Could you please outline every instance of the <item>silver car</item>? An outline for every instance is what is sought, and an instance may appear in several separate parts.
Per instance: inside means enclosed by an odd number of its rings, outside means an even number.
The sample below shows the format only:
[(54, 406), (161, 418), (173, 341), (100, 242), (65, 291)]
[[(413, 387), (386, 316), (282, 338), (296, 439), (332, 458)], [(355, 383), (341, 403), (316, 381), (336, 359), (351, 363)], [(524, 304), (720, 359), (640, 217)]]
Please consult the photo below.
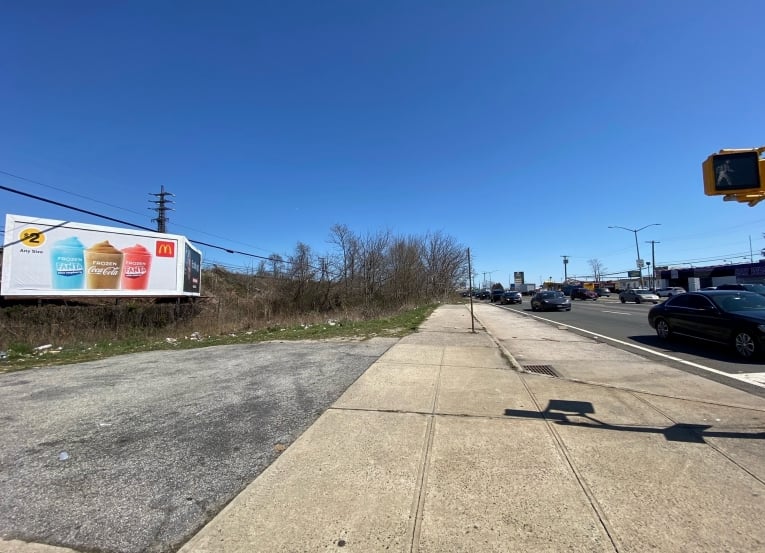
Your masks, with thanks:
[(660, 301), (660, 297), (658, 295), (647, 289), (629, 289), (619, 293), (619, 298), (622, 303), (630, 302), (634, 302), (639, 304), (645, 302), (651, 302), (656, 305)]
[(660, 297), (671, 297), (679, 294), (686, 293), (685, 289), (681, 287), (670, 287), (666, 288), (663, 288), (656, 291), (656, 294)]

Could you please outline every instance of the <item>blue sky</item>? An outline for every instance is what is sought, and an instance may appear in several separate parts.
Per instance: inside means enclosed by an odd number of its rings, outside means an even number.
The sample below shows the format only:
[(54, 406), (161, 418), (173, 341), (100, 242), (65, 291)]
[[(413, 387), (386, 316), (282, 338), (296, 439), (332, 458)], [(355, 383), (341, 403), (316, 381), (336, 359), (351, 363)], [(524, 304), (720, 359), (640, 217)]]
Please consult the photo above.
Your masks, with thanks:
[[(507, 283), (514, 271), (525, 271), (526, 282), (563, 278), (563, 255), (568, 256), (567, 275), (591, 274), (589, 260), (598, 259), (610, 274), (635, 269), (635, 235), (608, 225), (634, 229), (659, 222), (637, 234), (641, 257), (650, 261), (653, 239), (656, 265), (702, 265), (745, 260), (765, 247), (765, 203), (754, 207), (703, 195), (701, 161), (719, 149), (763, 146), (761, 2), (741, 0), (729, 5), (697, 0), (627, 1), (332, 1), (110, 2), (76, 1), (0, 2), (0, 110), (0, 185), (152, 228), (151, 195), (163, 187), (175, 195), (167, 232), (257, 255), (291, 254), (300, 241), (321, 256), (333, 251), (328, 239), (332, 225), (344, 224), (360, 236), (387, 231), (403, 236), (442, 232), (470, 249), (479, 277)], [(118, 226), (94, 217), (0, 190), (1, 212)], [(248, 269), (258, 260), (202, 247), (206, 261)]]

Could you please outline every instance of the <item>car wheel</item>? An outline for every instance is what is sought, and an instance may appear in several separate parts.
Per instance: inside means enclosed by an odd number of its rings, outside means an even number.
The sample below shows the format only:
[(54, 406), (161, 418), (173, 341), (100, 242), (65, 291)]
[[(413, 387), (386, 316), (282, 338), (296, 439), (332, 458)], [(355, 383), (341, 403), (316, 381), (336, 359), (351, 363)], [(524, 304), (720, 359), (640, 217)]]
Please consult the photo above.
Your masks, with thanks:
[(668, 340), (671, 336), (672, 332), (668, 322), (662, 318), (658, 318), (655, 323), (655, 327), (658, 337), (663, 340)]
[(642, 301), (640, 297), (637, 297), (635, 300), (636, 304), (640, 304)]
[(620, 299), (621, 303), (626, 303), (626, 299), (622, 297)]
[(751, 334), (748, 331), (740, 330), (733, 333), (733, 346), (736, 352), (741, 358), (750, 359), (759, 353), (756, 343)]

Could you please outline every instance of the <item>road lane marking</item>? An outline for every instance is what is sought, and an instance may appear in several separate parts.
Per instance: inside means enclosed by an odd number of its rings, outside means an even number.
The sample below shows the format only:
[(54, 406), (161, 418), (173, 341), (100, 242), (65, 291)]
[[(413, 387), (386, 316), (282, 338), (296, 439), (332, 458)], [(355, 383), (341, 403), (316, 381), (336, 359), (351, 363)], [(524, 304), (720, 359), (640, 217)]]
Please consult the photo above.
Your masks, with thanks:
[[(577, 327), (528, 313), (523, 313), (524, 315), (548, 322), (558, 326), (572, 329), (596, 337), (657, 356), (688, 366), (704, 371), (743, 382), (752, 385), (765, 388), (765, 374), (761, 373), (745, 373), (733, 374), (722, 371), (660, 352), (641, 346), (593, 332)], [(757, 378), (751, 375), (759, 375)]]

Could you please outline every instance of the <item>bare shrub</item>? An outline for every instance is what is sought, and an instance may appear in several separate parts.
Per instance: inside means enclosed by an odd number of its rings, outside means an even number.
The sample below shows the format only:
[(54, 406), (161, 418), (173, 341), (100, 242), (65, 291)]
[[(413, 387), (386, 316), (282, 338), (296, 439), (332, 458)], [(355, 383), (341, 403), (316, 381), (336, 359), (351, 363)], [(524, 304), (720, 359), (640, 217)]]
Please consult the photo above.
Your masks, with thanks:
[(420, 238), (415, 236), (395, 237), (388, 231), (369, 234), (362, 239), (344, 226), (335, 224), (328, 240), (337, 250), (319, 258), (306, 244), (298, 243), (293, 254), (285, 257), (274, 254), (255, 269), (237, 273), (219, 266), (204, 268), (202, 273), (203, 297), (161, 300), (143, 299), (92, 299), (24, 304), (0, 303), (0, 350), (12, 343), (22, 347), (33, 347), (46, 343), (64, 346), (116, 340), (149, 340), (198, 332), (205, 335), (218, 335), (283, 325), (316, 324), (332, 319), (354, 321), (384, 318), (403, 308), (449, 299), (466, 270), (466, 252), (453, 239), (439, 232)]

